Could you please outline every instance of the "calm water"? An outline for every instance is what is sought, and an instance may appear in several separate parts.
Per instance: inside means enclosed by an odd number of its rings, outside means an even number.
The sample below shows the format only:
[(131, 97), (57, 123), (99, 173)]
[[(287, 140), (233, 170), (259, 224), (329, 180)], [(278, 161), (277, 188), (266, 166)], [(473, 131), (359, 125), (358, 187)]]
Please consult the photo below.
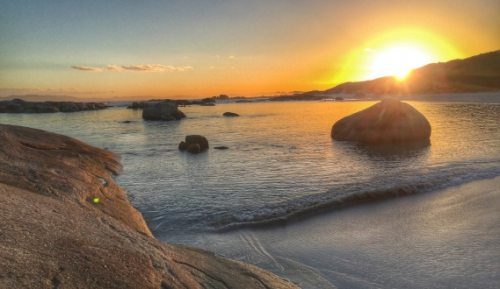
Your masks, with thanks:
[[(145, 216), (155, 235), (162, 240), (205, 247), (223, 252), (223, 245), (215, 247), (205, 243), (205, 236), (217, 234), (223, 229), (258, 223), (278, 218), (286, 219), (297, 213), (355, 195), (361, 199), (370, 194), (402, 190), (413, 193), (431, 191), (500, 175), (500, 104), (435, 103), (415, 102), (411, 103), (428, 118), (432, 126), (432, 146), (425, 148), (408, 148), (389, 153), (383, 149), (371, 149), (350, 143), (333, 142), (330, 137), (330, 128), (336, 120), (373, 104), (373, 102), (291, 102), (285, 103), (226, 104), (213, 107), (198, 106), (181, 108), (189, 117), (179, 122), (143, 122), (139, 111), (116, 108), (102, 111), (64, 114), (16, 115), (0, 114), (0, 122), (34, 127), (73, 136), (96, 146), (109, 149), (120, 154), (125, 170), (117, 179), (128, 192), (133, 203)], [(230, 150), (220, 151), (212, 149), (200, 155), (191, 155), (177, 151), (177, 144), (188, 134), (201, 134), (207, 137), (211, 146), (226, 145)], [(224, 118), (220, 115), (227, 110), (241, 114), (240, 118)], [(130, 119), (132, 123), (121, 123)]]

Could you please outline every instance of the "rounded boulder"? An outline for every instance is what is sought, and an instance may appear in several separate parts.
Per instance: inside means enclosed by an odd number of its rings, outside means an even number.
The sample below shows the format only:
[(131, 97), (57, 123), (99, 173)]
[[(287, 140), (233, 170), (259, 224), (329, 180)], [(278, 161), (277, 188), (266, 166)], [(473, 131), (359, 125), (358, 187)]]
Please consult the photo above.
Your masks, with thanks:
[(366, 109), (346, 117), (336, 122), (333, 126), (331, 132), (332, 139), (343, 141), (353, 141), (370, 144), (399, 144), (430, 143), (431, 127), (429, 122), (424, 115), (408, 104), (397, 100), (389, 99), (380, 102)]

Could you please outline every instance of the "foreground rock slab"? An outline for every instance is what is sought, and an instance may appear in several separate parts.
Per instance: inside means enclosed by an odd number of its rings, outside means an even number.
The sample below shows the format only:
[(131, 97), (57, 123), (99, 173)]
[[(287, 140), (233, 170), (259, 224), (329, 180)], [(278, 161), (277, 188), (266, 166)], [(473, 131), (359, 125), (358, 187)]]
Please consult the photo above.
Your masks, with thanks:
[(38, 130), (16, 126), (0, 125), (0, 288), (51, 288), (112, 288), (170, 289), (187, 288), (299, 288), (289, 282), (257, 267), (223, 258), (208, 252), (187, 247), (170, 245), (154, 239), (140, 213), (131, 206), (124, 191), (115, 182), (112, 176), (121, 170), (121, 165), (113, 153), (93, 147), (71, 138)]
[(431, 127), (429, 122), (424, 115), (408, 104), (396, 100), (388, 99), (380, 102), (364, 110), (344, 118), (338, 121), (333, 125), (331, 133), (332, 138), (336, 140), (347, 141), (353, 141), (371, 144), (430, 144)]

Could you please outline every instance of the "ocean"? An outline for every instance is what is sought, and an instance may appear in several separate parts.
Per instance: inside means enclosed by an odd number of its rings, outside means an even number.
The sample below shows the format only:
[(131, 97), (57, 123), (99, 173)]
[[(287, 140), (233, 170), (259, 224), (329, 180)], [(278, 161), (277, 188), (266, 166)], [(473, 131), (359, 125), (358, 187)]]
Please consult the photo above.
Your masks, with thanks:
[[(430, 288), (424, 279), (443, 285), (431, 288), (470, 288), (467, 282), (453, 285), (453, 278), (436, 272), (436, 280), (428, 276), (425, 270), (454, 270), (445, 263), (434, 262), (420, 270), (404, 260), (384, 277), (384, 271), (362, 267), (369, 262), (344, 240), (332, 238), (350, 221), (355, 222), (364, 214), (373, 214), (381, 205), (398, 204), (392, 199), (402, 195), (428, 195), (500, 176), (500, 104), (451, 102), (408, 102), (427, 117), (432, 127), (431, 145), (427, 147), (369, 147), (353, 143), (333, 141), (330, 136), (331, 125), (341, 118), (372, 105), (373, 101), (350, 102), (268, 102), (182, 107), (188, 118), (172, 122), (143, 122), (140, 111), (117, 108), (91, 112), (43, 114), (0, 114), (0, 122), (38, 128), (74, 137), (98, 147), (109, 149), (121, 156), (125, 171), (116, 180), (127, 191), (131, 201), (143, 214), (155, 236), (163, 241), (208, 249), (225, 256), (252, 263), (270, 270), (307, 288)], [(500, 250), (500, 229), (486, 225), (488, 244), (473, 248), (473, 239), (461, 238), (464, 247), (472, 247), (455, 256), (461, 260), (476, 259), (469, 280), (481, 279), (482, 288), (500, 279), (496, 259)], [(207, 136), (211, 149), (196, 156), (177, 150), (178, 143), (191, 133)], [(351, 233), (353, 244), (360, 240), (371, 250), (379, 250), (380, 234), (370, 242), (370, 225)], [(308, 238), (298, 237), (297, 228), (315, 219), (322, 229), (328, 226), (329, 237), (321, 238), (321, 231), (309, 232)], [(396, 254), (402, 245), (386, 228), (385, 234), (395, 251), (380, 255), (377, 260), (390, 263), (402, 256)], [(399, 212), (394, 218), (405, 220), (426, 210), (426, 206), (415, 207)], [(454, 248), (451, 243), (434, 252), (438, 258)], [(289, 244), (294, 240), (309, 242), (314, 248)], [(484, 221), (494, 224), (500, 214), (491, 213)], [(498, 186), (495, 194), (483, 203), (498, 203)], [(226, 118), (221, 115), (227, 111), (238, 113), (240, 117)], [(320, 251), (315, 258), (308, 258), (313, 248)], [(228, 146), (229, 150), (214, 150), (214, 146)], [(361, 268), (354, 274), (353, 261)], [(331, 228), (322, 215), (329, 215)], [(411, 247), (412, 241), (405, 240), (404, 245)], [(315, 238), (323, 240), (313, 246)]]

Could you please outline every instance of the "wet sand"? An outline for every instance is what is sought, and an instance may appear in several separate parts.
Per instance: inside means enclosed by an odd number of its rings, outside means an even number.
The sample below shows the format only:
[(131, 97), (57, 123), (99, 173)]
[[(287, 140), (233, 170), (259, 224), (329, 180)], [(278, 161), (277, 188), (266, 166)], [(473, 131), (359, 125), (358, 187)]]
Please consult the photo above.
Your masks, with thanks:
[(290, 279), (303, 288), (495, 288), (500, 282), (500, 229), (497, 222), (500, 218), (500, 177), (477, 181), (439, 191), (345, 209), (284, 226), (241, 230), (233, 232), (208, 236), (199, 245), (231, 257), (255, 264)]

